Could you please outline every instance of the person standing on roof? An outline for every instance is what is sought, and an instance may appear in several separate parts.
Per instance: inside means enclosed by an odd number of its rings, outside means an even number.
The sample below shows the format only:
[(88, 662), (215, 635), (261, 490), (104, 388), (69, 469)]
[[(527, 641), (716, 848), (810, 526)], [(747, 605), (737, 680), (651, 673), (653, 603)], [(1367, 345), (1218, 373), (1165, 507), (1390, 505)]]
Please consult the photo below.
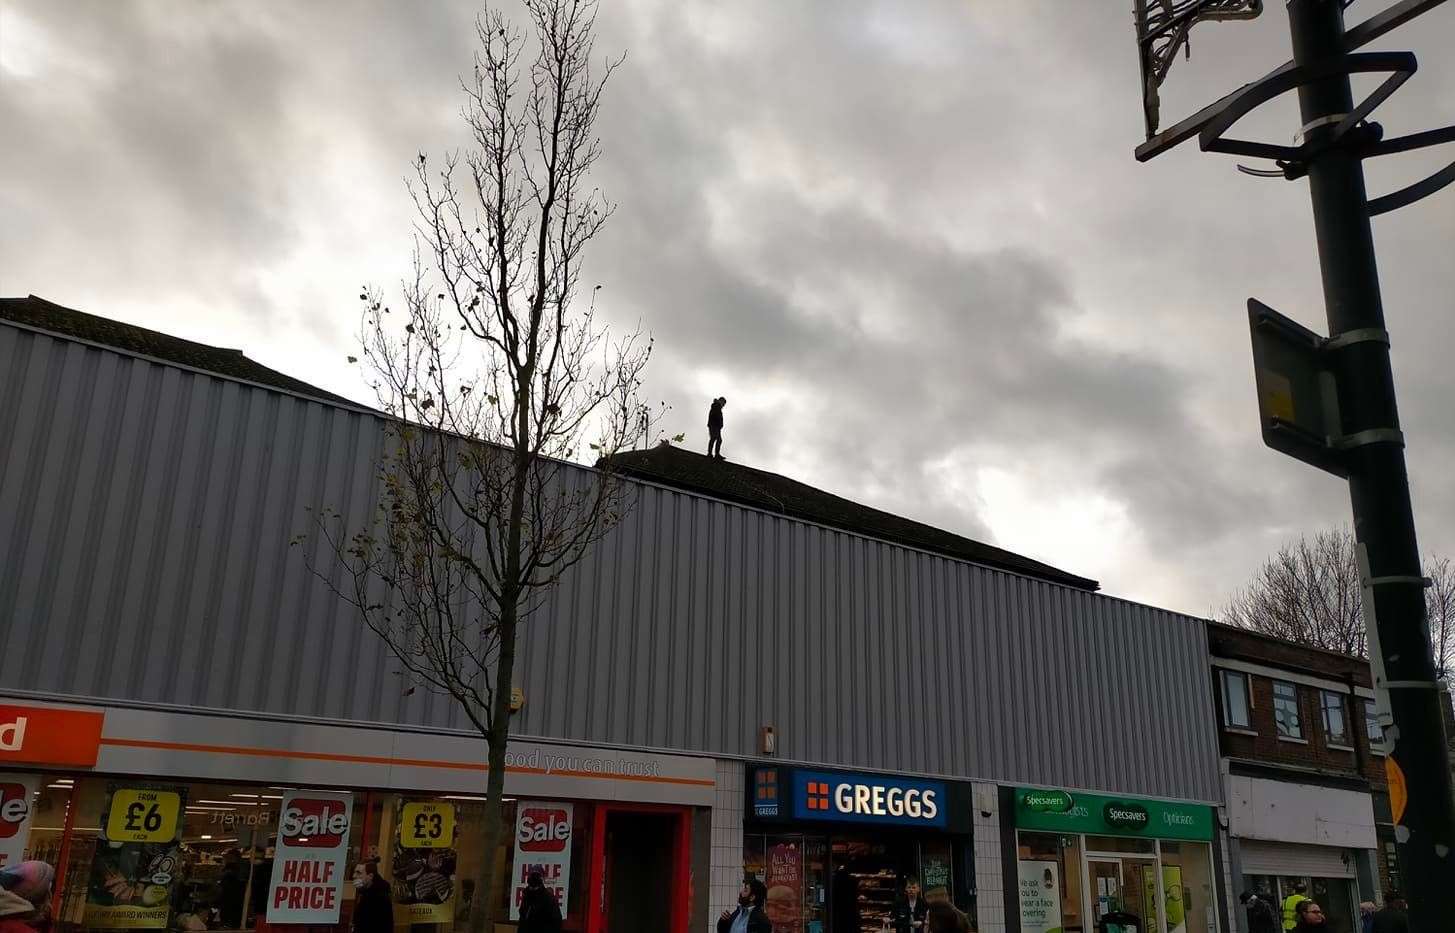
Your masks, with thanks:
[(707, 424), (709, 435), (708, 456), (723, 459), (721, 452), (722, 438), (721, 434), (724, 421), (722, 410), (727, 401), (725, 397), (720, 397), (713, 400), (709, 410)]

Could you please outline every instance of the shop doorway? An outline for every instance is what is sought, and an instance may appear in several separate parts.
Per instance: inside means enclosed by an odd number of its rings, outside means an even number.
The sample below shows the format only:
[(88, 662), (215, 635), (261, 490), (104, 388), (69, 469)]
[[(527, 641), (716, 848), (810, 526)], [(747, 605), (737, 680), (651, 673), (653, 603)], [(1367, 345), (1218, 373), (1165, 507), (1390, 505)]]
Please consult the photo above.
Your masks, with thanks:
[(1096, 931), (1108, 928), (1108, 916), (1114, 921), (1119, 916), (1135, 918), (1137, 933), (1160, 933), (1164, 930), (1161, 907), (1163, 897), (1156, 859), (1130, 856), (1088, 856), (1087, 863), (1091, 915)]
[(679, 813), (627, 810), (607, 810), (604, 814), (603, 867), (602, 888), (605, 925), (602, 933), (674, 933), (686, 918), (680, 916), (685, 884), (680, 861), (684, 820)]

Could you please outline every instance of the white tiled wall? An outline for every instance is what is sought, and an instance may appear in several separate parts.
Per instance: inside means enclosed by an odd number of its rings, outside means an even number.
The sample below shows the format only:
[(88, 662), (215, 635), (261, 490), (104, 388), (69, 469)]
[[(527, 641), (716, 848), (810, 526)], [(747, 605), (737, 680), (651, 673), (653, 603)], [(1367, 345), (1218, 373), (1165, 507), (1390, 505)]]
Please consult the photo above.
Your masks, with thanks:
[[(977, 929), (982, 933), (1004, 933), (1006, 926), (1004, 903), (1004, 883), (1001, 856), (1000, 815), (998, 811), (998, 792), (995, 784), (974, 784), (974, 834), (973, 838), (977, 894)], [(989, 816), (984, 816), (982, 810), (989, 809)]]
[(712, 812), (711, 862), (709, 931), (715, 931), (717, 919), (722, 911), (735, 908), (743, 876), (743, 831), (745, 788), (743, 763), (735, 761), (717, 761), (716, 800)]

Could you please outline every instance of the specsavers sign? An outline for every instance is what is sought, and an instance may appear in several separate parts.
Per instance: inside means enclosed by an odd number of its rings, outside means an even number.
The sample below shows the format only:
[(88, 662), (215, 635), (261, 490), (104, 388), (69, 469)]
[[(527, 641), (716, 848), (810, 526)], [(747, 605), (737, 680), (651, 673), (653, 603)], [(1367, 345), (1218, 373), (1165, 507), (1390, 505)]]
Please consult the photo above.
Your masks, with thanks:
[(886, 777), (878, 775), (793, 771), (792, 809), (795, 819), (944, 827), (947, 821), (948, 804), (945, 785), (940, 782)]
[(1017, 828), (1069, 833), (1210, 841), (1213, 836), (1213, 816), (1211, 807), (1198, 805), (1136, 798), (1123, 798), (1032, 788), (1017, 788), (1015, 821)]

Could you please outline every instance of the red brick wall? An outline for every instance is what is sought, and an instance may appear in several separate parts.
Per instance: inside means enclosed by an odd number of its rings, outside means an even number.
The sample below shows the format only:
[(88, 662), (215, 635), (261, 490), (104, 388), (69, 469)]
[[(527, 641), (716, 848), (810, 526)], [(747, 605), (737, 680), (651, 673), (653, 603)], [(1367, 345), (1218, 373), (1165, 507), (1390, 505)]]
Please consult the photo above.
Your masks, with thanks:
[[(1345, 695), (1345, 713), (1353, 751), (1330, 747), (1324, 728), (1318, 688), (1296, 683), (1304, 743), (1279, 739), (1273, 709), (1273, 675), (1248, 674), (1253, 709), (1249, 712), (1255, 737), (1219, 728), (1220, 744), (1224, 756), (1364, 777), (1376, 792), (1387, 789), (1383, 757), (1369, 753), (1362, 697)], [(1238, 660), (1336, 682), (1351, 682), (1367, 688), (1372, 682), (1369, 667), (1365, 660), (1312, 649), (1238, 629), (1215, 625), (1208, 628), (1212, 657)], [(1221, 677), (1215, 672), (1214, 680), (1220, 728), (1223, 719)]]

